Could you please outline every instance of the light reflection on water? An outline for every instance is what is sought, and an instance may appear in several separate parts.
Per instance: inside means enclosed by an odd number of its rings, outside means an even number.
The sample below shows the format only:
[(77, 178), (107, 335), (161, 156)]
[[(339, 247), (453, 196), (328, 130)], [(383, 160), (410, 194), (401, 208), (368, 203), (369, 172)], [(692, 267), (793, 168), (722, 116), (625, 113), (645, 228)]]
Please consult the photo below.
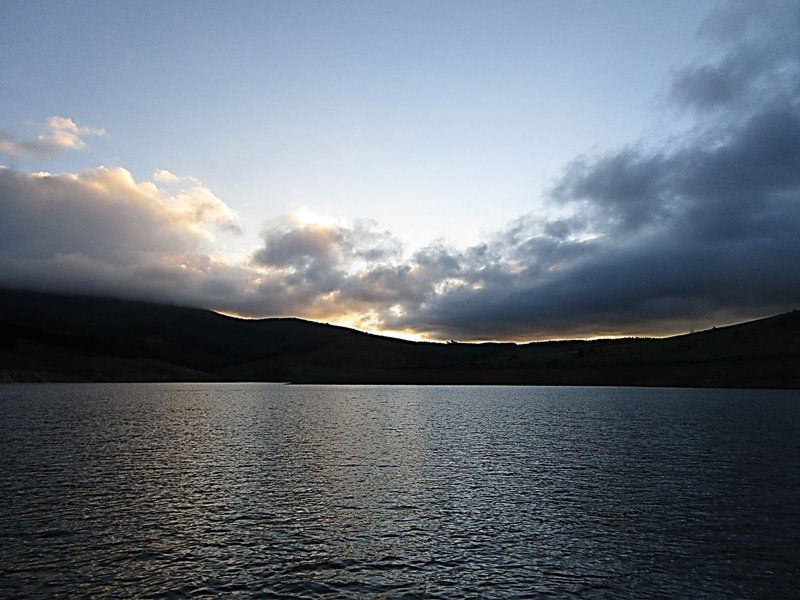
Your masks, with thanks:
[(264, 384), (97, 384), (89, 385), (7, 385), (0, 388), (0, 595), (50, 594), (136, 596), (238, 593), (283, 596), (485, 597), (536, 594), (621, 597), (686, 596), (776, 597), (793, 595), (800, 580), (800, 395), (796, 392), (595, 388), (285, 386)]

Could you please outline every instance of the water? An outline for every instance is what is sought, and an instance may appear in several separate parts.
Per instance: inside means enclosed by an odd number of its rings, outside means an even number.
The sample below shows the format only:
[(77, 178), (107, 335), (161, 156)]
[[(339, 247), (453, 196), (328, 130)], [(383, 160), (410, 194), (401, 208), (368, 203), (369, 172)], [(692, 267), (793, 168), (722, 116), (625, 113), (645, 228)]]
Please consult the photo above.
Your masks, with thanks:
[(590, 597), (794, 597), (800, 578), (800, 392), (761, 391), (586, 388), (296, 386), (220, 384), (152, 384), (32, 385), (0, 385), (0, 596), (186, 596), (237, 593), (267, 597), (512, 597), (544, 595)]

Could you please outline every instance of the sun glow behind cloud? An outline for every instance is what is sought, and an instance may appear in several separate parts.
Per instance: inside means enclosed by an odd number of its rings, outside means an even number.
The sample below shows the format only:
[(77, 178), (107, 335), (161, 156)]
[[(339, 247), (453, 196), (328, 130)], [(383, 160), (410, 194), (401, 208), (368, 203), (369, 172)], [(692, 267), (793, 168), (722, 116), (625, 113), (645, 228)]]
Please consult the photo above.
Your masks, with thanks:
[(313, 226), (328, 227), (337, 225), (341, 222), (338, 218), (328, 215), (324, 215), (316, 212), (306, 207), (301, 207), (300, 209), (289, 214), (288, 218), (294, 222), (302, 226), (315, 225)]

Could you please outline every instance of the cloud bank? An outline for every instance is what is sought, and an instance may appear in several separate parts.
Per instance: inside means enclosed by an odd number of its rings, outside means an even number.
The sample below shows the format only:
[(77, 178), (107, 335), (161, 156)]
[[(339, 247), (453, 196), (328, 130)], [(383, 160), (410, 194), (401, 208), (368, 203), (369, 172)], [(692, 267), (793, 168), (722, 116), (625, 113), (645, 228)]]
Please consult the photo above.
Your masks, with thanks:
[(238, 215), (202, 185), (193, 185), (170, 194), (150, 182), (137, 182), (126, 169), (101, 167), (72, 174), (27, 173), (0, 167), (0, 280), (3, 284), (34, 289), (103, 294), (202, 305), (210, 302), (219, 287), (218, 281), (221, 270), (231, 279), (237, 270), (217, 261), (204, 249), (213, 244), (215, 229), (239, 231)]
[[(712, 11), (699, 33), (713, 50), (706, 59), (673, 71), (668, 96), (670, 110), (691, 114), (695, 124), (683, 134), (668, 140), (640, 140), (611, 152), (579, 157), (568, 164), (548, 195), (548, 215), (524, 214), (478, 245), (459, 249), (437, 241), (408, 255), (400, 240), (368, 220), (352, 223), (287, 216), (272, 221), (262, 232), (261, 243), (246, 260), (226, 259), (213, 251), (214, 230), (239, 228), (237, 214), (197, 181), (157, 170), (151, 182), (136, 182), (125, 169), (96, 169), (65, 175), (33, 174), (0, 168), (0, 283), (52, 290), (101, 293), (182, 303), (253, 316), (290, 315), (343, 322), (371, 329), (416, 332), (435, 338), (514, 339), (673, 332), (793, 309), (800, 302), (800, 69), (800, 3), (731, 3)], [(87, 133), (55, 122), (41, 143), (74, 148)]]

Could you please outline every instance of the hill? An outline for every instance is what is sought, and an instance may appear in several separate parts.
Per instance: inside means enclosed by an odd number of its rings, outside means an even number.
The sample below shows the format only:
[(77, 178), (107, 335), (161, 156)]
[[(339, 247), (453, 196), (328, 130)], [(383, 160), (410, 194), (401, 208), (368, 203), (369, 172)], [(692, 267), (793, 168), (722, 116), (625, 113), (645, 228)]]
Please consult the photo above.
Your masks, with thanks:
[(280, 381), (304, 383), (537, 384), (560, 385), (612, 385), (800, 388), (800, 315), (798, 311), (733, 326), (662, 339), (631, 339), (549, 342), (525, 344), (448, 344), (411, 342), (293, 318), (242, 320), (204, 310), (114, 299), (4, 290), (0, 291), (0, 381)]

